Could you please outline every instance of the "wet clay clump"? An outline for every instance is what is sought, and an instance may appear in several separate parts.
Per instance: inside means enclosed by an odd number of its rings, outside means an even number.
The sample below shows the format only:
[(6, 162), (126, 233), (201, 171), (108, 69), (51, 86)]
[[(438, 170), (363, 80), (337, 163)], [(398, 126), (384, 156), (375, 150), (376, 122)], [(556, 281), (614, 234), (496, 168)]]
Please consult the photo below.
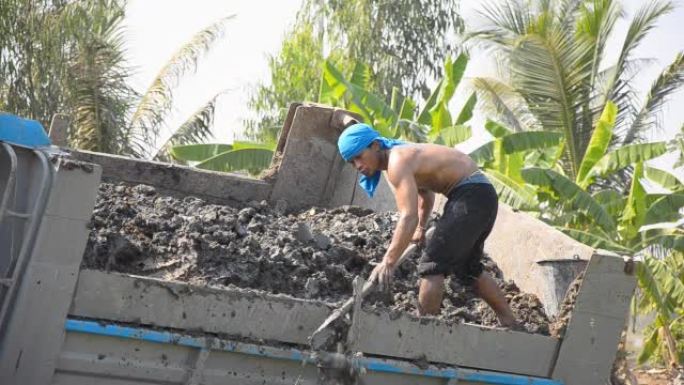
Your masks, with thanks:
[[(82, 267), (127, 273), (203, 285), (246, 288), (332, 302), (344, 301), (352, 295), (352, 281), (357, 274), (367, 278), (375, 263), (381, 259), (390, 240), (397, 218), (396, 213), (377, 213), (361, 207), (347, 206), (331, 209), (312, 208), (301, 212), (287, 213), (286, 203), (251, 202), (242, 207), (211, 204), (192, 196), (179, 199), (158, 194), (153, 187), (145, 185), (132, 186), (102, 183), (91, 222), (91, 229)], [(448, 278), (440, 318), (451, 321), (497, 326), (495, 313), (467, 287), (453, 279)], [(521, 292), (513, 281), (506, 281), (494, 262), (486, 258), (485, 270), (492, 274), (502, 288), (514, 311), (529, 332), (549, 334), (549, 321), (538, 298)], [(413, 255), (397, 271), (391, 297), (385, 301), (369, 298), (372, 305), (412, 312), (416, 310), (418, 277), (416, 269), (418, 255)]]

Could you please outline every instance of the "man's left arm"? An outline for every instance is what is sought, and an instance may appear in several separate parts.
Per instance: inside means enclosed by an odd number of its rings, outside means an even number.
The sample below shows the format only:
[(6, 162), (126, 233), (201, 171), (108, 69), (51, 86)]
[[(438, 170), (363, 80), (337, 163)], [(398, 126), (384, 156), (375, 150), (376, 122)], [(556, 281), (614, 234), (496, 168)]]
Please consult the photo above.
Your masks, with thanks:
[(425, 241), (425, 234), (427, 225), (433, 210), (435, 198), (435, 193), (431, 191), (423, 189), (418, 189), (418, 214), (419, 222), (413, 237), (412, 241), (421, 244)]

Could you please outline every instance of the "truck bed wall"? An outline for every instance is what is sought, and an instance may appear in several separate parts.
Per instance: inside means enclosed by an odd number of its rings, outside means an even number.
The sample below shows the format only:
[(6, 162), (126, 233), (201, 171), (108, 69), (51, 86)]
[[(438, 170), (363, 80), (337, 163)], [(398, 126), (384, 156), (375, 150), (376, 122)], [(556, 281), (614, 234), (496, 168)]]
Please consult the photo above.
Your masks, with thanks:
[[(290, 209), (294, 210), (313, 206), (332, 207), (353, 204), (381, 211), (395, 210), (394, 198), (383, 175), (374, 199), (370, 199), (358, 185), (358, 173), (341, 159), (337, 150), (336, 141), (343, 128), (340, 123), (348, 111), (308, 104), (294, 104), (290, 110), (279, 141), (278, 154), (271, 168), (278, 171), (267, 181), (237, 175), (200, 170), (188, 167), (133, 159), (106, 154), (74, 151), (73, 156), (78, 159), (99, 164), (103, 167), (103, 180), (113, 182), (143, 183), (155, 186), (160, 192), (179, 197), (194, 195), (213, 203), (228, 204), (243, 204), (253, 200), (286, 201)], [(507, 278), (515, 281), (523, 291), (537, 295), (542, 300), (549, 315), (556, 314), (568, 286), (594, 253), (593, 249), (576, 241), (525, 213), (516, 212), (501, 203), (495, 226), (485, 245), (485, 250), (499, 265)], [(434, 207), (439, 212), (446, 201), (440, 196)]]
[[(568, 327), (568, 337), (559, 342), (555, 339), (509, 332), (511, 337), (498, 335), (501, 331), (488, 330), (470, 325), (422, 325), (425, 321), (406, 319), (394, 322), (367, 313), (360, 324), (367, 325), (367, 337), (356, 347), (371, 354), (405, 358), (426, 358), (452, 365), (468, 365), (478, 369), (495, 370), (562, 379), (568, 385), (597, 383), (609, 369), (616, 346), (612, 341), (620, 335), (619, 323), (623, 321), (635, 279), (624, 274), (620, 258), (598, 254), (534, 219), (503, 207), (487, 246), (490, 254), (502, 267), (507, 278), (516, 280), (523, 290), (536, 294), (543, 299), (558, 297), (560, 290), (544, 277), (555, 276), (544, 264), (550, 261), (590, 261), (610, 273), (611, 280), (591, 279), (593, 289), (582, 291), (587, 298), (607, 293), (605, 308), (598, 308), (596, 302), (584, 301), (582, 315)], [(76, 157), (104, 165), (104, 180), (151, 184), (161, 192), (168, 191), (179, 196), (191, 194), (219, 203), (237, 203), (264, 199), (274, 202), (284, 199), (292, 210), (313, 205), (331, 207), (346, 204), (356, 204), (378, 210), (391, 210), (395, 204), (386, 183), (382, 180), (377, 199), (368, 200), (357, 187), (357, 175), (337, 154), (335, 144), (342, 127), (335, 124), (343, 111), (312, 105), (301, 105), (291, 112), (291, 125), (284, 131), (280, 155), (274, 167), (278, 172), (268, 181), (256, 180), (240, 176), (199, 171), (189, 168), (144, 162), (92, 153), (74, 153)], [(153, 325), (162, 321), (157, 315), (173, 301), (155, 309), (135, 308), (124, 300), (105, 306), (98, 306), (98, 298), (90, 298), (94, 309), (78, 311), (78, 294), (72, 306), (73, 316), (95, 318), (104, 309), (103, 317), (112, 322), (139, 322), (145, 318)], [(409, 340), (431, 339), (443, 347), (443, 353), (427, 354), (435, 347), (397, 345), (390, 351), (374, 345), (370, 340), (381, 325)], [(594, 369), (580, 383), (568, 375), (580, 370), (587, 358), (594, 362)], [(159, 326), (189, 330), (193, 327), (177, 319)], [(106, 312), (130, 305), (133, 313), (127, 317)], [(607, 344), (605, 350), (591, 348), (598, 332)], [(259, 329), (246, 336), (269, 336), (268, 329)], [(450, 346), (459, 346), (462, 350), (450, 355)], [(477, 362), (477, 354), (489, 359)], [(215, 325), (222, 325), (223, 312)], [(272, 333), (284, 339), (281, 331)], [(526, 346), (530, 349), (521, 352), (520, 346)], [(391, 336), (381, 337), (389, 343)]]

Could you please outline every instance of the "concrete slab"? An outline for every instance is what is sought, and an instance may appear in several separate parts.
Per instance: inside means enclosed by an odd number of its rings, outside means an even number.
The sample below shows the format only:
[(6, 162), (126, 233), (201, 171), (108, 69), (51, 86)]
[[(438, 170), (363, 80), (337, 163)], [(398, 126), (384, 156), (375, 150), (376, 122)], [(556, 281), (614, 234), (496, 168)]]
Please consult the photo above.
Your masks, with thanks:
[(331, 307), (323, 303), (298, 299), (282, 296), (262, 294), (248, 291), (226, 290), (199, 287), (187, 284), (92, 270), (82, 270), (69, 314), (74, 316), (125, 322), (131, 322), (161, 327), (191, 330), (230, 335), (259, 340), (268, 340), (306, 345), (311, 334), (331, 312)]
[(405, 314), (375, 313), (364, 311), (358, 320), (360, 330), (354, 344), (350, 349), (370, 354), (413, 359), (445, 364), (525, 375), (545, 377), (550, 373), (559, 343), (558, 339), (546, 336), (481, 327), (467, 324), (448, 324), (437, 319), (417, 318)]
[(331, 127), (330, 122), (333, 115), (333, 109), (312, 105), (305, 105), (297, 107), (283, 150), (283, 157), (279, 166), (276, 180), (271, 195), (270, 200), (285, 199), (291, 208), (300, 209), (316, 205), (324, 207), (329, 199), (328, 195), (334, 188), (334, 172), (342, 161), (336, 146), (336, 140), (339, 135), (339, 130)]
[(624, 272), (625, 263), (621, 257), (597, 253), (591, 258), (569, 323), (561, 345), (552, 377), (567, 385), (602, 384), (608, 381), (622, 331), (625, 324), (632, 295), (636, 285), (635, 277)]
[[(320, 384), (331, 385), (354, 384), (379, 385), (396, 384), (405, 385), (446, 384), (481, 385), (490, 384), (562, 385), (557, 381), (490, 371), (476, 370), (377, 357), (349, 356), (319, 352), (315, 354), (291, 347), (256, 344), (199, 336), (191, 336), (169, 332), (115, 325), (99, 322), (69, 319), (66, 324), (67, 338), (53, 383), (88, 384), (87, 378), (99, 384), (190, 384), (194, 382), (205, 384), (288, 384)], [(346, 373), (351, 367), (356, 369), (357, 378)]]
[(52, 376), (64, 337), (64, 323), (75, 285), (88, 234), (87, 225), (90, 219), (100, 178), (101, 168), (96, 165), (88, 165), (85, 169), (81, 167), (63, 167), (66, 163), (58, 163), (52, 191), (25, 273), (21, 279), (15, 302), (0, 349), (0, 383), (15, 384), (46, 384)]
[[(507, 279), (513, 279), (522, 291), (537, 295), (545, 306), (548, 315), (556, 315), (568, 286), (593, 254), (595, 249), (578, 242), (539, 220), (523, 212), (517, 212), (500, 202), (497, 218), (493, 229), (485, 244), (485, 251), (499, 266)], [(559, 265), (567, 265), (575, 274), (568, 274), (562, 280), (553, 272), (559, 268)]]
[(154, 186), (161, 193), (181, 198), (190, 195), (196, 196), (212, 203), (221, 204), (237, 204), (268, 199), (272, 186), (268, 182), (235, 174), (215, 172), (165, 163), (142, 160), (107, 154), (83, 151), (73, 151), (72, 156), (77, 159), (102, 165), (103, 171), (103, 180), (111, 182), (126, 182), (134, 184), (145, 184)]

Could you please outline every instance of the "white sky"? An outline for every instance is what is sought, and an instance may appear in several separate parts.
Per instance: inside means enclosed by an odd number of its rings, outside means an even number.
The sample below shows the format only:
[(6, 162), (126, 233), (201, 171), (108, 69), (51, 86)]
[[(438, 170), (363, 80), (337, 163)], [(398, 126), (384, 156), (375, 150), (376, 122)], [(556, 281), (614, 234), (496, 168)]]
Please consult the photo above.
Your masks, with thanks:
[[(217, 142), (232, 142), (234, 133), (242, 130), (242, 120), (250, 115), (247, 106), (249, 93), (257, 83), (269, 79), (267, 56), (278, 52), (283, 37), (294, 21), (302, 0), (199, 0), (189, 1), (129, 0), (126, 23), (126, 37), (129, 62), (137, 70), (131, 81), (136, 90), (144, 92), (163, 65), (179, 47), (190, 39), (195, 33), (222, 17), (235, 14), (235, 18), (228, 22), (224, 38), (216, 44), (209, 54), (201, 59), (197, 72), (184, 78), (174, 92), (174, 110), (167, 122), (169, 127), (177, 127), (195, 111), (218, 93), (225, 92), (218, 99), (214, 135)], [(684, 6), (679, 2), (677, 11), (660, 19), (658, 27), (650, 33), (637, 50), (638, 57), (656, 58), (656, 63), (643, 70), (635, 79), (636, 88), (645, 92), (661, 70), (674, 59), (677, 52), (684, 50)], [(670, 139), (676, 134), (684, 121), (684, 91), (679, 91), (663, 113), (664, 131), (652, 133), (652, 140)], [(484, 55), (473, 55), (466, 76), (493, 75), (493, 66)], [(463, 147), (473, 148), (487, 140), (487, 135), (481, 128), (482, 116), (476, 115), (473, 124), (474, 137)], [(468, 25), (477, 25), (478, 19), (475, 10), (480, 2), (473, 0), (462, 0), (462, 12)], [(623, 0), (629, 18), (643, 2), (638, 0)], [(616, 55), (623, 41), (619, 40), (608, 44), (608, 51)], [(622, 38), (627, 28), (627, 20), (617, 25), (617, 37)], [(668, 168), (674, 158), (659, 159), (656, 165)], [(456, 94), (456, 111), (463, 96)]]

